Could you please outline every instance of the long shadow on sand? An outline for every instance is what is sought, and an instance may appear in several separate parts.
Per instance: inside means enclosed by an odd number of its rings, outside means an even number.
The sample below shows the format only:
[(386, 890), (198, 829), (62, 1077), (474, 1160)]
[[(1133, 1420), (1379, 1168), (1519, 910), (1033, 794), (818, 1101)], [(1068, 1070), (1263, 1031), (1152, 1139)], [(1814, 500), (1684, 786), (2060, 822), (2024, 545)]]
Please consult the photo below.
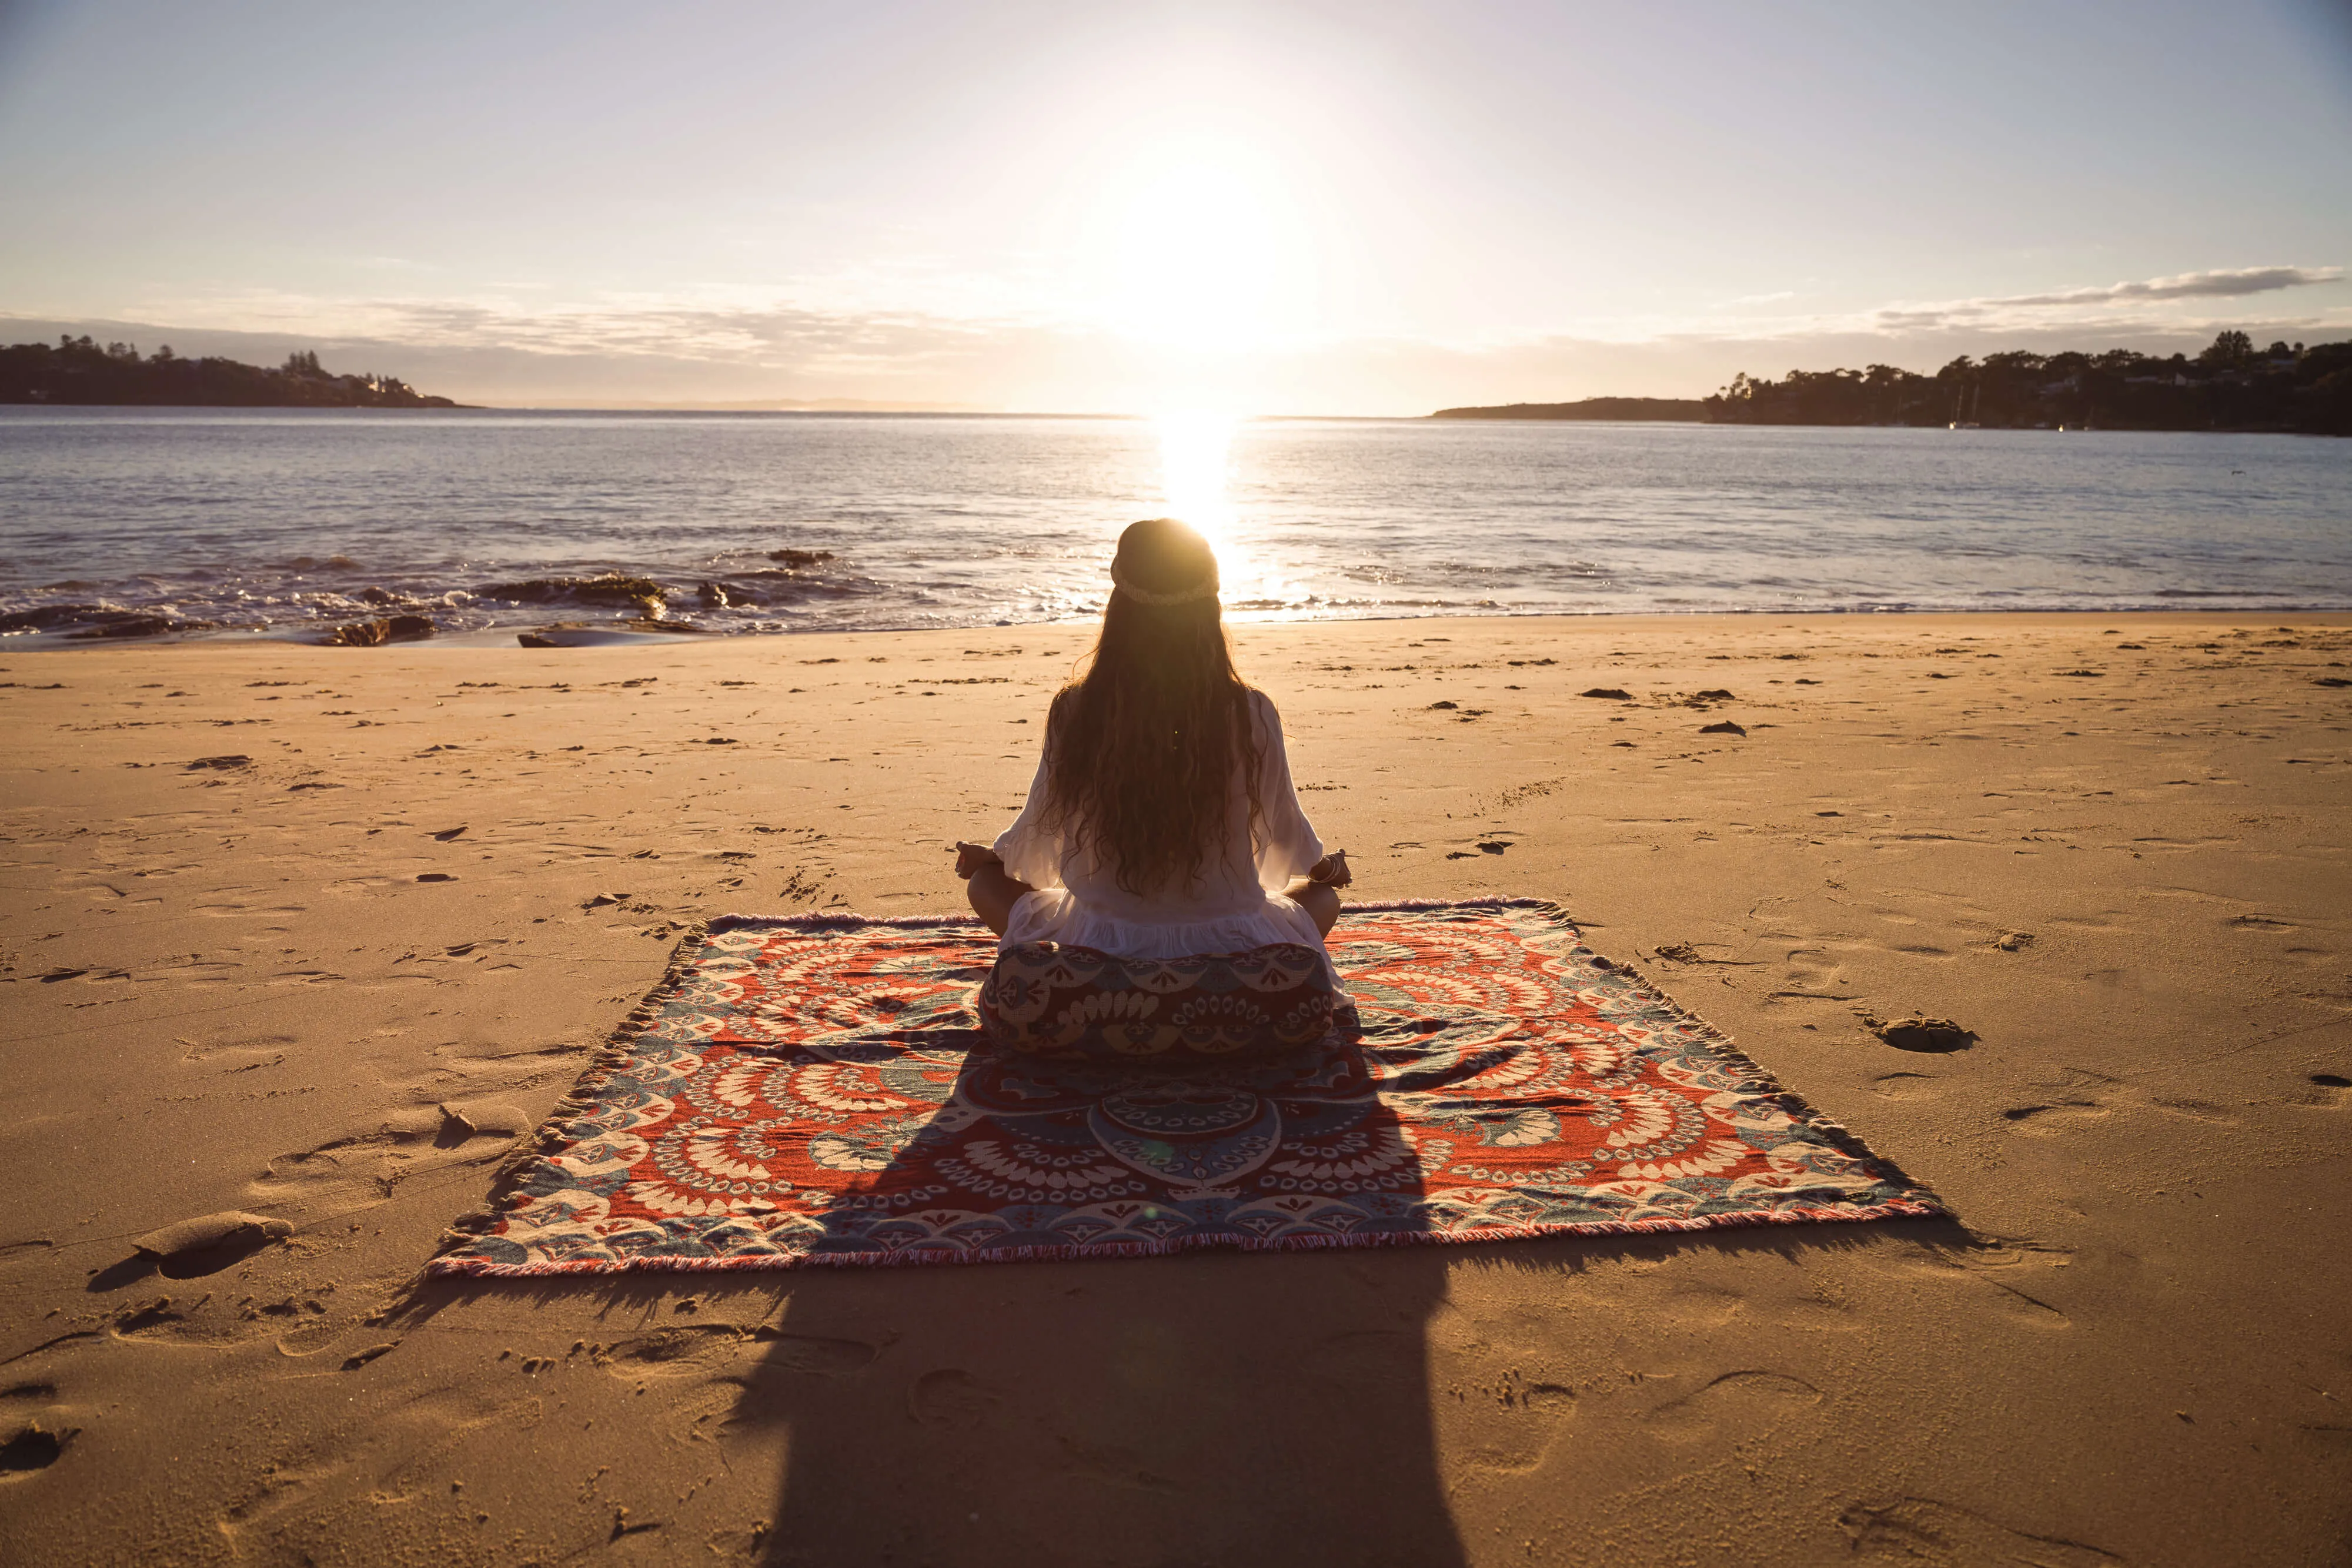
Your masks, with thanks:
[[(1371, 1250), (1188, 1253), (1175, 1257), (942, 1266), (808, 1268), (794, 1274), (778, 1372), (789, 1374), (813, 1343), (876, 1343), (874, 1363), (856, 1380), (773, 1375), (750, 1380), (730, 1426), (788, 1427), (790, 1454), (765, 1561), (777, 1566), (852, 1562), (1225, 1563), (1278, 1560), (1444, 1564), (1463, 1561), (1444, 1497), (1433, 1440), (1423, 1323), (1444, 1294), (1444, 1260), (1417, 1241), (1424, 1222), (1408, 1214), (1389, 1232), (1402, 1244)], [(1211, 1103), (1235, 1126), (1313, 1124), (1332, 1151), (1371, 1155), (1407, 1146), (1359, 1060), (1344, 1076), (1362, 1092), (1288, 1096), (1271, 1089), (1254, 1111), (1239, 1074), (1139, 1078), (1137, 1092), (1098, 1098), (1135, 1100), (1148, 1133), (1153, 1110)], [(1009, 1148), (1043, 1158), (1069, 1121), (996, 1118)], [(950, 1103), (1003, 1104), (1003, 1092), (975, 1052)], [(877, 1171), (868, 1191), (921, 1174)]]
[[(940, 1051), (938, 1031), (897, 1016), (861, 1045), (896, 1061), (909, 1045), (929, 1060), (894, 1078), (899, 1094), (932, 1101), (930, 1120), (884, 1163), (845, 1182), (818, 1218), (834, 1260), (782, 1270), (600, 1281), (429, 1281), (399, 1313), (414, 1322), (470, 1299), (586, 1300), (595, 1319), (637, 1317), (642, 1333), (602, 1350), (617, 1372), (698, 1381), (671, 1406), (749, 1486), (772, 1462), (782, 1474), (772, 1508), (743, 1544), (771, 1568), (855, 1563), (1445, 1564), (1465, 1563), (1440, 1448), (1432, 1329), (1454, 1271), (1470, 1260), (1553, 1277), (1565, 1293), (1591, 1260), (1717, 1250), (1799, 1255), (1885, 1240), (1880, 1225), (1440, 1246), (1425, 1244), (1418, 1166), (1360, 1055), (1316, 1073), (1119, 1074), (1106, 1083), (1028, 1084), (979, 1051)], [(1017, 1184), (1106, 1160), (1159, 1177), (1159, 1202), (1225, 1236), (1266, 1157), (1258, 1148), (1378, 1166), (1387, 1207), (1363, 1213), (1395, 1246), (990, 1262), (907, 1261), (928, 1248), (943, 1260), (970, 1239), (924, 1211), (982, 1166)], [(1000, 1204), (986, 1246), (1085, 1246), (1063, 1206)], [(1934, 1249), (1970, 1244), (1956, 1224), (1909, 1220), (1895, 1228)]]
[[(1949, 1219), (1446, 1246), (907, 1268), (806, 1268), (773, 1272), (421, 1282), (395, 1315), (410, 1329), (478, 1302), (522, 1301), (558, 1316), (555, 1333), (622, 1332), (624, 1366), (730, 1394), (701, 1427), (749, 1481), (776, 1463), (782, 1474), (772, 1508), (738, 1495), (730, 1520), (763, 1519), (766, 1528), (734, 1539), (770, 1568), (857, 1563), (1228, 1565), (1233, 1568), (1464, 1563), (1437, 1440), (1431, 1319), (1460, 1269), (1528, 1275), (1568, 1313), (1582, 1312), (1580, 1278), (1595, 1267), (1747, 1253), (1801, 1269), (1823, 1253), (1916, 1249), (1955, 1261), (1984, 1245)], [(625, 1465), (636, 1441), (674, 1447), (679, 1434), (647, 1428), (636, 1437), (616, 1432), (604, 1456)], [(681, 1319), (676, 1299), (691, 1294), (700, 1310)]]

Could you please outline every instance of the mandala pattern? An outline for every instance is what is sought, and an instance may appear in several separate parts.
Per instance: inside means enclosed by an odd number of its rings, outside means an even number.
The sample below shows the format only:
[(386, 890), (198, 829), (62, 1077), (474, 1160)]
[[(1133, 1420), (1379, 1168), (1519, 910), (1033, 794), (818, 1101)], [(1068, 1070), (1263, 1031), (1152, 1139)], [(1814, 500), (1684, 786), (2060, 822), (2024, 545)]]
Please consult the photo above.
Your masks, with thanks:
[(1331, 946), (1353, 1004), (1318, 1043), (1282, 1061), (1163, 1066), (1050, 1061), (987, 1049), (971, 1009), (995, 954), (986, 932), (966, 920), (725, 919), (683, 945), (669, 977), (504, 1182), (489, 1213), (463, 1223), (430, 1269), (478, 1275), (1092, 1258), (1213, 1247), (1263, 1249), (1436, 1242), (1946, 1214), (1934, 1197), (1775, 1084), (1714, 1031), (1587, 947), (1548, 905), (1494, 902), (1350, 907)]

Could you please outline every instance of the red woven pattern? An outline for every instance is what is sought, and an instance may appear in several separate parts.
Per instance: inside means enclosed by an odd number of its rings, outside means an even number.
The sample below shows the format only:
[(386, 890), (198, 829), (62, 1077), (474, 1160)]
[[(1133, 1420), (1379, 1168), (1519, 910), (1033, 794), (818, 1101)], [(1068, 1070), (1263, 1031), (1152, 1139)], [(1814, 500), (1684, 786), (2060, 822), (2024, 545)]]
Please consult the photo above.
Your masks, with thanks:
[(995, 954), (984, 932), (963, 922), (724, 921), (686, 948), (639, 1031), (593, 1071), (497, 1198), (431, 1265), (437, 1272), (517, 1274), (627, 1269), (712, 1269), (1133, 1255), (1202, 1247), (1276, 1248), (1470, 1241), (1559, 1234), (1941, 1215), (1935, 1197), (1778, 1088), (1712, 1031), (1580, 945), (1573, 929), (1538, 904), (1492, 904), (1349, 911), (1331, 946), (1354, 1008), (1306, 1052), (1273, 1062), (1162, 1067), (1040, 1061), (981, 1047), (971, 1006)]

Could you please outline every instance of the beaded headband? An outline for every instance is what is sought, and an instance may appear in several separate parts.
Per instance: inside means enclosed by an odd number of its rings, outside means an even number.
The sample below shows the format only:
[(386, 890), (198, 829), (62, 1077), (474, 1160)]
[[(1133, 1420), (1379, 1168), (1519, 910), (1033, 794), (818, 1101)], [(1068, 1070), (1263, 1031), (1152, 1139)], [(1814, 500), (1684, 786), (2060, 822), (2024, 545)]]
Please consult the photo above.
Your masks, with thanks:
[(1149, 606), (1162, 607), (1180, 605), (1214, 597), (1220, 589), (1214, 570), (1198, 585), (1190, 589), (1166, 592), (1156, 592), (1139, 589), (1127, 580), (1114, 563), (1110, 570), (1110, 576), (1117, 590), (1137, 602)]

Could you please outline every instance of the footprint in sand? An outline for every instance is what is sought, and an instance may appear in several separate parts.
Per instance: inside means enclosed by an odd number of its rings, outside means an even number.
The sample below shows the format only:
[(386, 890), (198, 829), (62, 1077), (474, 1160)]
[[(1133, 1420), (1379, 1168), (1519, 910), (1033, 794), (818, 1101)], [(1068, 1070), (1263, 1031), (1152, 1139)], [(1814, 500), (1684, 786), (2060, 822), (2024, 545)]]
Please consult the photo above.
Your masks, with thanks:
[(1556, 1435), (1575, 1413), (1576, 1395), (1566, 1384), (1527, 1377), (1516, 1369), (1499, 1375), (1472, 1375), (1446, 1387), (1437, 1413), (1445, 1448), (1475, 1469), (1496, 1474), (1525, 1474), (1539, 1468), (1551, 1449)]
[(1819, 1403), (1822, 1396), (1815, 1386), (1794, 1376), (1759, 1369), (1746, 1369), (1722, 1374), (1698, 1390), (1650, 1410), (1644, 1420), (1652, 1430), (1670, 1442), (1699, 1441), (1728, 1427), (1736, 1438), (1750, 1438), (1768, 1433), (1801, 1410)]
[(282, 1219), (238, 1211), (224, 1211), (178, 1222), (138, 1238), (133, 1244), (139, 1256), (149, 1260), (168, 1278), (186, 1279), (220, 1271), (291, 1236), (294, 1226)]
[(1990, 1287), (1995, 1293), (1995, 1303), (2013, 1322), (2046, 1332), (2072, 1328), (2071, 1315), (2045, 1297), (2047, 1271), (2071, 1267), (2071, 1257), (2063, 1249), (2031, 1242), (1988, 1241), (1966, 1251), (1937, 1250), (1896, 1265), (1902, 1271), (1932, 1279)]
[(1939, 1081), (1937, 1075), (1907, 1071), (1897, 1071), (1879, 1075), (1871, 1082), (1873, 1090), (1889, 1099), (1900, 1101), (1934, 1097), (1937, 1092), (1935, 1087)]
[(1856, 1013), (1864, 1027), (1884, 1042), (1897, 1049), (1915, 1052), (1947, 1053), (1969, 1049), (1979, 1038), (1973, 1031), (1950, 1019), (1919, 1016), (1892, 1020), (1885, 1020), (1867, 1012)]
[(747, 1380), (774, 1372), (844, 1377), (865, 1369), (879, 1354), (876, 1345), (853, 1340), (790, 1333), (767, 1325), (747, 1330), (737, 1324), (718, 1322), (668, 1327), (588, 1349), (594, 1361), (626, 1381), (650, 1377), (677, 1378), (720, 1373)]
[(702, 1376), (722, 1370), (742, 1373), (756, 1354), (747, 1343), (750, 1337), (738, 1324), (718, 1322), (667, 1327), (607, 1344), (586, 1347), (593, 1362), (625, 1381)]
[(1714, 1287), (1693, 1285), (1673, 1291), (1664, 1307), (1664, 1315), (1676, 1322), (1702, 1328), (1718, 1328), (1739, 1314), (1747, 1303), (1740, 1292)]
[(2001, 1118), (2020, 1132), (2046, 1135), (2062, 1133), (2074, 1124), (2099, 1119), (2110, 1114), (2109, 1108), (2098, 1101), (2069, 1099), (2022, 1105), (2001, 1111)]
[(2115, 1554), (2076, 1541), (2019, 1531), (1982, 1515), (1933, 1500), (1905, 1497), (1883, 1502), (1858, 1503), (1845, 1509), (1837, 1519), (1856, 1558), (1969, 1568), (1980, 1564), (2012, 1563), (2041, 1568), (2095, 1568), (2125, 1561)]
[(909, 1412), (916, 1421), (930, 1426), (971, 1429), (986, 1423), (1003, 1399), (995, 1389), (968, 1372), (956, 1368), (941, 1368), (924, 1374), (915, 1381), (909, 1394)]
[(530, 1116), (512, 1105), (471, 1103), (401, 1107), (373, 1126), (273, 1157), (246, 1190), (255, 1201), (276, 1206), (299, 1201), (314, 1206), (331, 1202), (337, 1213), (388, 1198), (400, 1182), (424, 1170), (497, 1160), (510, 1147), (514, 1138), (535, 1125)]
[(20, 1480), (46, 1469), (58, 1461), (79, 1433), (79, 1429), (37, 1419), (16, 1427), (5, 1442), (0, 1442), (0, 1484)]
[(846, 1376), (864, 1371), (880, 1354), (877, 1345), (850, 1339), (793, 1333), (763, 1325), (752, 1333), (753, 1343), (764, 1347), (761, 1371), (835, 1377)]

